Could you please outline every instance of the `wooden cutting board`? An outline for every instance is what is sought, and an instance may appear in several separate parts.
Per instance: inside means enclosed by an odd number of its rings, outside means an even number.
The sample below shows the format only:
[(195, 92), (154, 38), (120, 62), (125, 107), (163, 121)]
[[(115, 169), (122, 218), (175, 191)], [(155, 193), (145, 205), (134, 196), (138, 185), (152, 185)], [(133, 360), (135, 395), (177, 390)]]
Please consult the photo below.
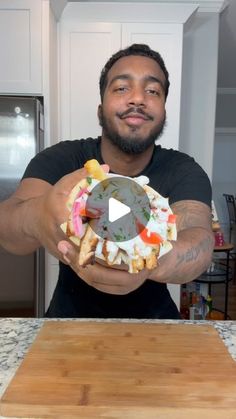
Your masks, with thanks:
[(44, 324), (32, 346), (7, 389), (1, 400), (1, 416), (40, 418), (48, 417), (61, 418), (104, 418), (155, 419), (159, 418), (172, 419), (226, 418), (236, 419), (236, 365), (214, 328), (210, 325), (172, 324), (84, 322), (74, 321), (49, 321)]

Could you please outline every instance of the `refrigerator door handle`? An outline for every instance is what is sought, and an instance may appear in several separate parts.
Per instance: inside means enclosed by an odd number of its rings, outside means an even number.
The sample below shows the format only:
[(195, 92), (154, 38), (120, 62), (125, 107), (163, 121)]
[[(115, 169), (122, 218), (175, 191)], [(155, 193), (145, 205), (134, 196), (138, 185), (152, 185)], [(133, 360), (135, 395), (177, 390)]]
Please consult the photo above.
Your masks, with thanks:
[(36, 250), (35, 255), (35, 265), (34, 263), (35, 269), (35, 316), (38, 317), (44, 317), (45, 311), (45, 250), (42, 248), (40, 248)]
[(44, 115), (40, 110), (39, 113), (39, 129), (44, 132)]

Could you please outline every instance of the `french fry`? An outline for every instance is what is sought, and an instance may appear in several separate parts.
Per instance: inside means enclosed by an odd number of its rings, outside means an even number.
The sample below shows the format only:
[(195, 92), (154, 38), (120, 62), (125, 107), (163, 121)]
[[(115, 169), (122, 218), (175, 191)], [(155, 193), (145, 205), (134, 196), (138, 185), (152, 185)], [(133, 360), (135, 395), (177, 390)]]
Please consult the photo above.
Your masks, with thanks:
[(88, 160), (84, 165), (85, 168), (89, 174), (90, 175), (94, 178), (101, 181), (102, 181), (108, 178), (106, 174), (99, 163), (96, 159), (90, 159), (92, 160)]
[(132, 272), (135, 273), (137, 273), (143, 269), (144, 269), (145, 265), (144, 267), (144, 260), (143, 258), (139, 256), (137, 259), (133, 259), (131, 263), (132, 268)]
[(78, 260), (79, 265), (84, 266), (94, 257), (95, 257), (95, 252), (96, 246), (98, 242), (98, 236), (95, 235), (92, 229), (88, 223), (88, 225), (85, 234), (81, 240), (80, 243), (80, 249), (79, 253)]
[(157, 260), (159, 252), (159, 248), (155, 249), (152, 249), (152, 251), (150, 255), (146, 257), (146, 268), (150, 270), (151, 270), (157, 267), (158, 263)]

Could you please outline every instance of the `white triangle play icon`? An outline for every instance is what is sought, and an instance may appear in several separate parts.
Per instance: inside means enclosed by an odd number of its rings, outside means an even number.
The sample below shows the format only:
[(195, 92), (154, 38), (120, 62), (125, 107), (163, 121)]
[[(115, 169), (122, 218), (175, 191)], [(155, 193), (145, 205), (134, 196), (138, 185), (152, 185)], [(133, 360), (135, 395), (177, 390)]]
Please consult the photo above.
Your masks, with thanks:
[(109, 203), (108, 212), (109, 210), (108, 216), (109, 222), (113, 222), (126, 215), (131, 211), (130, 207), (117, 200), (113, 198), (109, 198)]

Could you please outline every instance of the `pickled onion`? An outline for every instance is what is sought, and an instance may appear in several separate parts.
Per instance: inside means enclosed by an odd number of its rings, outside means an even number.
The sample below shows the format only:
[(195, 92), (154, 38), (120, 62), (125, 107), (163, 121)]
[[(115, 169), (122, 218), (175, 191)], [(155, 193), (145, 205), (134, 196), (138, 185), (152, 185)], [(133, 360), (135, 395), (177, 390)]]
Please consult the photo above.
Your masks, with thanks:
[(82, 222), (82, 218), (80, 216), (81, 203), (76, 201), (75, 201), (72, 208), (72, 221), (76, 237), (77, 236), (82, 237), (82, 236), (84, 233), (84, 227)]
[(76, 199), (77, 199), (83, 195), (85, 193), (89, 193), (88, 189), (86, 188), (81, 188), (76, 197)]

